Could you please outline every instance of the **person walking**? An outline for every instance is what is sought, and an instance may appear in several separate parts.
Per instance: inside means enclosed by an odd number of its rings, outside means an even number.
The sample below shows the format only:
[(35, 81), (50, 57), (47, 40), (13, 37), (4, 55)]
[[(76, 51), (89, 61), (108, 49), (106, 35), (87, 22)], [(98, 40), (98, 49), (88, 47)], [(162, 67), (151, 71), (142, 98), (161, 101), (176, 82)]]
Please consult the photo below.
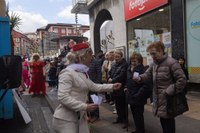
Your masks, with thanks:
[(127, 101), (130, 106), (136, 129), (135, 131), (132, 131), (132, 133), (145, 133), (144, 118), (144, 114), (143, 116), (144, 110), (144, 106), (147, 102), (147, 98), (149, 98), (152, 93), (152, 86), (151, 82), (138, 83), (133, 80), (133, 76), (137, 76), (144, 73), (146, 69), (145, 68), (143, 64), (143, 58), (141, 54), (137, 53), (134, 52), (130, 57), (130, 65), (127, 71), (127, 81), (126, 85), (127, 89), (126, 88), (127, 96)]
[(173, 96), (176, 93), (182, 92), (185, 86), (186, 82), (186, 78), (184, 73), (178, 61), (170, 57), (165, 54), (165, 47), (163, 43), (159, 41), (160, 42), (154, 42), (150, 44), (147, 48), (147, 50), (150, 54), (153, 59), (153, 64), (151, 64), (145, 73), (137, 77), (133, 77), (133, 79), (137, 82), (142, 82), (153, 79), (153, 114), (158, 117), (160, 118), (161, 125), (162, 127), (163, 133), (174, 133), (176, 132), (175, 127), (175, 117), (168, 114), (167, 111), (167, 100), (169, 96)]
[(98, 109), (98, 104), (94, 103), (86, 103), (87, 101), (87, 95), (89, 91), (93, 91), (100, 92), (117, 90), (121, 88), (121, 83), (109, 84), (97, 84), (91, 81), (88, 76), (87, 71), (89, 70), (89, 66), (91, 62), (93, 57), (93, 53), (91, 49), (86, 43), (80, 43), (75, 45), (74, 45), (71, 50), (72, 51), (67, 54), (67, 67), (61, 71), (59, 75), (58, 98), (60, 104), (59, 104), (54, 113), (53, 118), (53, 127), (55, 132), (58, 133), (89, 133), (88, 125), (87, 120), (87, 111), (94, 111), (97, 107)]
[(29, 88), (30, 84), (30, 80), (29, 69), (29, 63), (27, 58), (25, 57), (23, 57), (22, 62), (23, 60), (22, 65), (22, 77), (24, 84), (26, 87), (27, 88)]
[(29, 93), (33, 92), (33, 95), (37, 95), (40, 94), (41, 91), (44, 96), (46, 94), (45, 79), (45, 73), (43, 69), (45, 65), (43, 61), (40, 60), (40, 57), (38, 53), (34, 53), (32, 56), (32, 59), (29, 65), (30, 67), (31, 79), (32, 77), (30, 86), (29, 91)]

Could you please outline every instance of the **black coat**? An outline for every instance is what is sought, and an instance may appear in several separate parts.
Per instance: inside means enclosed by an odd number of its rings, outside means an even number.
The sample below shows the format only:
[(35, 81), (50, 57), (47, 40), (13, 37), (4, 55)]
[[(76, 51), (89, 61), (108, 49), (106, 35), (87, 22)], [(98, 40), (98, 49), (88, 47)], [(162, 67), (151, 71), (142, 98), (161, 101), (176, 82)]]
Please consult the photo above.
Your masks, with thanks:
[(133, 69), (133, 71), (131, 71), (131, 66), (128, 68), (127, 73), (127, 81), (126, 86), (128, 90), (127, 95), (127, 100), (129, 104), (134, 105), (142, 105), (146, 104), (147, 100), (147, 99), (152, 93), (152, 83), (148, 81), (149, 82), (139, 83), (135, 82), (132, 78), (133, 78), (133, 74), (134, 72), (138, 72), (139, 74), (143, 74), (145, 70), (145, 68), (143, 64), (142, 64), (138, 66)]
[(128, 64), (125, 59), (123, 59), (119, 62), (117, 62), (113, 64), (109, 72), (108, 79), (110, 78), (112, 79), (112, 83), (118, 83), (116, 82), (122, 83), (122, 89), (120, 89), (116, 91), (114, 91), (114, 95), (122, 95), (124, 93), (123, 89), (126, 82), (127, 72)]

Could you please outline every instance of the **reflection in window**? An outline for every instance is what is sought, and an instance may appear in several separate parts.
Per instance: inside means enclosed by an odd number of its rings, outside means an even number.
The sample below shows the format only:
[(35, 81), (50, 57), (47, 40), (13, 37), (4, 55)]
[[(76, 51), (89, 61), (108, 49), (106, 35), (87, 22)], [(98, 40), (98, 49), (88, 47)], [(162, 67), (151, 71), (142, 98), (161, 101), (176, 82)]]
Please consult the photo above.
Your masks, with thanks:
[(152, 61), (151, 57), (149, 55), (146, 51), (147, 46), (151, 43), (155, 41), (162, 41), (165, 45), (167, 54), (171, 55), (171, 35), (170, 22), (170, 18), (169, 7), (168, 6), (164, 8), (162, 8), (162, 10), (159, 10), (159, 9), (147, 14), (147, 15), (142, 16), (139, 18), (134, 19), (128, 22), (128, 43), (129, 57), (133, 52), (137, 52), (141, 54), (144, 58), (144, 64), (150, 64)]

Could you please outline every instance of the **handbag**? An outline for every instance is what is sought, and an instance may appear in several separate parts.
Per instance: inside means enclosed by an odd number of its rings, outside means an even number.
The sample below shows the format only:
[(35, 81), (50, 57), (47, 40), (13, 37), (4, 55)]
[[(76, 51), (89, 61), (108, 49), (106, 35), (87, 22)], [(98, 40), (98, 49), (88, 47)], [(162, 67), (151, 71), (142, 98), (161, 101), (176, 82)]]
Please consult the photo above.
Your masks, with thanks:
[[(176, 93), (175, 91), (175, 94), (171, 96), (167, 95), (167, 114), (170, 116), (175, 117), (182, 114), (187, 111), (189, 110), (189, 109), (186, 96), (184, 95), (186, 94), (184, 90), (182, 92)], [(170, 71), (171, 75), (175, 83), (175, 80), (172, 73), (171, 68), (171, 64), (169, 70), (170, 68)]]
[(187, 100), (184, 93), (182, 92), (178, 93), (174, 94), (176, 95), (171, 96), (167, 96), (167, 114), (171, 116), (175, 117), (179, 115), (184, 113), (185, 112), (189, 110), (189, 109), (188, 105)]

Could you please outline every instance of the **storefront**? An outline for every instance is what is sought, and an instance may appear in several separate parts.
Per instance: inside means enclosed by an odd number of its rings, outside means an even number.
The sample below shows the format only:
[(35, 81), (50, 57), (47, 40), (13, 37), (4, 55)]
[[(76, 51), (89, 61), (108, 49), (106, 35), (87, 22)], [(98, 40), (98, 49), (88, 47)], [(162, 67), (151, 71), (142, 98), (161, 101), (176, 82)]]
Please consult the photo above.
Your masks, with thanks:
[(143, 55), (144, 59), (144, 64), (148, 64), (152, 62), (151, 58), (146, 51), (147, 46), (154, 41), (162, 41), (166, 48), (166, 53), (171, 56), (177, 59), (179, 57), (186, 57), (186, 65), (189, 71), (190, 83), (200, 83), (200, 59), (199, 61), (200, 54), (199, 49), (200, 51), (200, 0), (183, 0), (185, 1), (179, 0), (124, 0), (124, 10), (125, 18), (127, 26), (127, 40), (128, 56), (130, 56), (133, 51), (139, 52)]
[(187, 52), (187, 60), (189, 71), (190, 77), (190, 81), (194, 83), (200, 83), (200, 59), (199, 61), (200, 53), (200, 0), (187, 0), (185, 1), (186, 13), (186, 34)]
[(144, 65), (148, 64), (152, 62), (152, 59), (146, 51), (147, 46), (151, 43), (155, 41), (162, 41), (165, 45), (166, 49), (166, 53), (170, 56), (172, 55), (171, 51), (171, 34), (170, 7), (168, 3), (168, 0), (161, 0), (157, 1), (153, 0), (125, 0), (124, 3), (125, 14), (125, 18), (127, 22), (127, 33), (128, 47), (127, 45), (129, 57), (133, 52), (137, 52), (141, 53), (144, 58)]

